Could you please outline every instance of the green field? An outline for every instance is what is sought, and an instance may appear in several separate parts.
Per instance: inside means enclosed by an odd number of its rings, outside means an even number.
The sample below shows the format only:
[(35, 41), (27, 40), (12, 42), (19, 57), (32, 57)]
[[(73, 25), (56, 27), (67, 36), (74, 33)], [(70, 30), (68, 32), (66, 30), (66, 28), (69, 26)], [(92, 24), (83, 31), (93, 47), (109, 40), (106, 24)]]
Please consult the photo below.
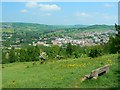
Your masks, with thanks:
[[(47, 64), (41, 64), (38, 62), (37, 61), (35, 65), (32, 65), (32, 62), (19, 62), (8, 64), (3, 64), (2, 68), (3, 70), (3, 74), (2, 72), (3, 78), (2, 87), (5, 88), (106, 88), (117, 87), (118, 85), (118, 80), (117, 82), (118, 76), (118, 58), (117, 60), (118, 55), (116, 54), (112, 54), (110, 55), (106, 55), (96, 58), (88, 58), (90, 57), (74, 59), (61, 60), (55, 61), (56, 60), (51, 61), (45, 63)], [(105, 74), (101, 76), (96, 80), (92, 79), (87, 80), (83, 82), (81, 82), (81, 78), (85, 75), (90, 73), (91, 71), (92, 70), (98, 68), (98, 67), (106, 65), (106, 64), (110, 64), (110, 69), (109, 73)]]

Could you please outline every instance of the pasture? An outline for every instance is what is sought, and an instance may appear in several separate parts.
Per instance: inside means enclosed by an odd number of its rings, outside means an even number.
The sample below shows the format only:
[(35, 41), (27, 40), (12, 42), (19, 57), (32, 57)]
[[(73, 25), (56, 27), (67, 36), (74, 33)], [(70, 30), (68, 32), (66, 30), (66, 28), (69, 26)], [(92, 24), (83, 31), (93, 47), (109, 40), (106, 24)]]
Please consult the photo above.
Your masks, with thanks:
[[(117, 60), (118, 55), (116, 54), (109, 54), (111, 55), (106, 55), (96, 58), (88, 58), (90, 57), (73, 59), (59, 60), (55, 60), (47, 62), (45, 63), (47, 64), (41, 64), (37, 61), (33, 66), (32, 62), (19, 62), (7, 64), (3, 64), (2, 69), (2, 87), (5, 88), (106, 88), (117, 87), (118, 85), (118, 58)], [(93, 70), (102, 66), (107, 65), (105, 64), (110, 64), (110, 70), (108, 73), (101, 76), (99, 76), (97, 80), (91, 79), (81, 82), (81, 78), (85, 75), (90, 73)]]

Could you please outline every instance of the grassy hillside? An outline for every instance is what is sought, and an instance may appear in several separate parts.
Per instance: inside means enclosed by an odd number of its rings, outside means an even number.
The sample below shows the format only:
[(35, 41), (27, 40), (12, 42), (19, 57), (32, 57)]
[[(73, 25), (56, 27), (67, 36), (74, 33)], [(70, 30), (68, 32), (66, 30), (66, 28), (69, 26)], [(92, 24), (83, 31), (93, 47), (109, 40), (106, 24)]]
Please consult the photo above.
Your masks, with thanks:
[[(63, 60), (46, 62), (46, 64), (42, 64), (42, 65), (38, 62), (37, 61), (35, 65), (32, 65), (32, 62), (25, 62), (21, 63), (17, 62), (18, 63), (5, 64), (2, 66), (3, 70), (3, 88), (43, 88), (104, 88), (117, 87), (118, 82), (117, 81), (118, 73), (117, 75), (118, 69), (118, 63), (117, 59), (118, 55), (116, 54), (110, 54), (112, 55), (107, 55), (96, 58), (87, 58), (89, 57), (84, 58), (72, 59)], [(98, 67), (106, 65), (106, 64), (110, 64), (110, 69), (109, 73), (105, 74), (106, 75), (101, 76), (96, 80), (87, 80), (83, 82), (81, 82), (81, 78), (85, 75), (90, 73), (91, 71), (92, 70), (98, 68)]]
[[(59, 37), (68, 36), (74, 38), (81, 38), (79, 34), (85, 31), (86, 32), (104, 32), (110, 30), (115, 30), (114, 26), (112, 25), (89, 25), (91, 26), (87, 25), (48, 25), (42, 24), (28, 23), (12, 22), (6, 22), (2, 23), (2, 26), (1, 25), (0, 27), (2, 27), (2, 29), (3, 33), (14, 33), (12, 34), (16, 35), (15, 37), (17, 38), (20, 38), (21, 36), (25, 38), (28, 38), (29, 35), (30, 39), (32, 37), (38, 37), (36, 38), (43, 37), (49, 37), (47, 36), (52, 37), (50, 36)], [(20, 36), (18, 37), (16, 37), (16, 36)]]
[(68, 31), (75, 31), (73, 30), (81, 31), (85, 31), (83, 30), (90, 31), (103, 31), (112, 29), (113, 31), (114, 27), (113, 25), (90, 25), (92, 26), (86, 25), (49, 25), (43, 24), (29, 23), (14, 22), (3, 22), (1, 27), (3, 28), (3, 32), (13, 32), (13, 30), (16, 32), (23, 32), (34, 31), (38, 31), (42, 32), (51, 31), (61, 30), (61, 29), (66, 31), (70, 30)]
[(87, 30), (92, 31), (102, 31), (111, 30), (115, 30), (115, 29), (114, 25), (90, 25), (92, 26), (89, 26), (86, 28), (86, 32)]

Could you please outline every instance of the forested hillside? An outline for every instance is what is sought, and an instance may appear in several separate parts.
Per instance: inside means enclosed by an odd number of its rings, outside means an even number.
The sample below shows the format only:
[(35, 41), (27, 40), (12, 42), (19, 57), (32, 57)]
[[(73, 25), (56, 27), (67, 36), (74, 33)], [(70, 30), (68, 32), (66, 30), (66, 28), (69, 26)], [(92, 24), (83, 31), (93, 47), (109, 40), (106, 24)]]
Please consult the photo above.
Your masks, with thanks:
[[(13, 22), (15, 23), (9, 22), (10, 23), (6, 22), (8, 23), (3, 22), (1, 28), (2, 26), (2, 31), (3, 45), (9, 47), (7, 46), (14, 45), (33, 44), (33, 42), (37, 43), (39, 41), (46, 41), (43, 39), (47, 38), (46, 43), (47, 44), (51, 44), (52, 42), (52, 40), (56, 40), (56, 38), (63, 38), (63, 39), (67, 38), (76, 39), (78, 40), (83, 38), (84, 40), (84, 38), (88, 39), (92, 39), (94, 43), (94, 36), (91, 35), (99, 36), (97, 35), (102, 35), (106, 37), (107, 38), (109, 37), (107, 36), (115, 33), (114, 28), (114, 26), (104, 25), (94, 25), (90, 26), (86, 25), (47, 25), (43, 24), (27, 23), (17, 23)], [(60, 40), (59, 42), (61, 42)]]

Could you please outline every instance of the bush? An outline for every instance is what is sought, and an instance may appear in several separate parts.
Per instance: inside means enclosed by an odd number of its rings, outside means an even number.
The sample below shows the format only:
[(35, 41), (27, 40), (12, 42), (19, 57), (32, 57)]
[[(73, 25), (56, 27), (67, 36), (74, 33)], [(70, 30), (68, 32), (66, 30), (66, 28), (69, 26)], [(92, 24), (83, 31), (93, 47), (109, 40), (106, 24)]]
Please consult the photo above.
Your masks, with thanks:
[(93, 50), (92, 48), (88, 54), (88, 57), (90, 57), (94, 58), (100, 56), (102, 56), (102, 51), (95, 48), (93, 48)]
[(81, 55), (78, 51), (74, 52), (72, 54), (74, 58), (78, 58), (82, 56)]

